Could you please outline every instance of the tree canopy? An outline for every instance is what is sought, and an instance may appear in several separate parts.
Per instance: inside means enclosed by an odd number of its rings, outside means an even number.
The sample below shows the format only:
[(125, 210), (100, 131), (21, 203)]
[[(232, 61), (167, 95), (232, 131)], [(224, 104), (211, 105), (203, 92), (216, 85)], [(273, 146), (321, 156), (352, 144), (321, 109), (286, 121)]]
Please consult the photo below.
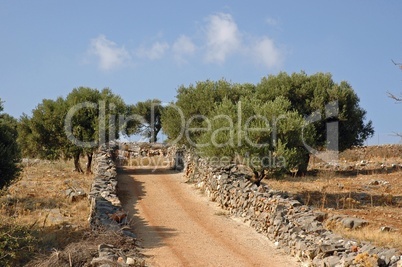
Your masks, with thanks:
[(21, 158), (20, 150), (17, 141), (18, 132), (17, 131), (17, 120), (11, 116), (3, 112), (3, 105), (0, 99), (0, 189), (5, 186), (9, 184), (18, 177), (18, 174), (20, 170), (19, 165)]
[[(183, 144), (190, 145), (190, 141), (196, 142), (202, 132), (195, 130), (186, 132), (186, 129), (192, 128), (193, 129), (201, 128), (203, 123), (204, 118), (208, 117), (213, 110), (215, 106), (220, 104), (225, 98), (234, 104), (243, 96), (253, 94), (255, 90), (255, 86), (251, 84), (231, 84), (225, 80), (213, 81), (208, 80), (201, 82), (197, 82), (196, 85), (191, 85), (187, 87), (183, 86), (179, 87), (177, 91), (176, 101), (167, 106), (162, 113), (162, 129), (167, 134), (169, 141)], [(189, 138), (183, 138), (187, 134)]]
[(130, 127), (135, 125), (126, 120), (124, 116), (127, 115), (127, 107), (121, 97), (112, 93), (110, 89), (106, 88), (100, 91), (96, 89), (84, 87), (75, 88), (64, 98), (60, 97), (55, 100), (44, 99), (32, 112), (31, 118), (25, 114), (21, 117), (18, 126), (20, 134), (19, 142), (23, 148), (23, 155), (26, 156), (52, 160), (62, 158), (66, 159), (73, 158), (76, 171), (83, 172), (79, 160), (82, 154), (87, 156), (87, 160), (86, 172), (90, 173), (93, 152), (97, 149), (98, 145), (118, 138), (120, 132), (129, 133), (134, 132)]
[(171, 103), (162, 113), (163, 130), (170, 141), (195, 147), (199, 152), (209, 157), (233, 159), (238, 155), (254, 162), (251, 167), (276, 171), (288, 171), (294, 167), (301, 172), (306, 172), (310, 153), (325, 149), (337, 150), (341, 151), (355, 145), (362, 145), (364, 141), (374, 133), (371, 121), (365, 122), (366, 111), (359, 106), (359, 98), (347, 82), (334, 83), (331, 74), (317, 73), (310, 76), (303, 72), (290, 74), (282, 72), (277, 75), (270, 75), (261, 79), (257, 85), (230, 83), (224, 80), (199, 82), (195, 85), (181, 86), (177, 91), (176, 101)]
[(157, 136), (162, 128), (161, 115), (164, 109), (160, 100), (156, 99), (149, 99), (149, 100), (137, 102), (135, 105), (131, 105), (127, 108), (129, 108), (129, 114), (135, 115), (141, 119), (132, 121), (137, 123), (136, 127), (138, 131), (136, 132), (149, 139), (150, 142), (157, 142)]

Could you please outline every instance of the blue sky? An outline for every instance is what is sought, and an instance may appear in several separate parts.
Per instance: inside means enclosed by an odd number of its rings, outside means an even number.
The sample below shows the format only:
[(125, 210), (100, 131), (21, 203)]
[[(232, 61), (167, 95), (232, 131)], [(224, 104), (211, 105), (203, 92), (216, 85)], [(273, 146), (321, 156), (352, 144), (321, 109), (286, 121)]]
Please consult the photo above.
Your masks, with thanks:
[(308, 74), (319, 72), (330, 72), (336, 82), (347, 80), (361, 99), (361, 105), (367, 112), (367, 118), (373, 121), (376, 134), (367, 144), (388, 143), (398, 143), (400, 138), (391, 135), (395, 132), (402, 132), (402, 107), (387, 97), (387, 92), (402, 93), (402, 71), (390, 61), (402, 62), (402, 1), (391, 0), (387, 1), (242, 1), (126, 1), (53, 1), (47, 0), (29, 1), (1, 0), (0, 5), (0, 97), (4, 102), (5, 112), (18, 118), (23, 112), (29, 114), (43, 98), (54, 99), (59, 96), (66, 96), (74, 87), (85, 86), (101, 89), (107, 86), (124, 98), (126, 103), (134, 103), (151, 98), (158, 98), (166, 102), (174, 100), (177, 87), (208, 79), (217, 80), (223, 78), (230, 81), (258, 83), (262, 77), (284, 71), (290, 73), (304, 71)]

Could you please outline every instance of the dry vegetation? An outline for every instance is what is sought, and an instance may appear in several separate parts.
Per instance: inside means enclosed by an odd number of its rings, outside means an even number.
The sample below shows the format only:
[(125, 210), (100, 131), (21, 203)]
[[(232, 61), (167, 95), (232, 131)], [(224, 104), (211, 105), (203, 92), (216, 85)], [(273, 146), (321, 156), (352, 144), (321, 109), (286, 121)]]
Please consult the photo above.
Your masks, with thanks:
[[(54, 162), (34, 161), (25, 166), (19, 180), (0, 194), (0, 266), (70, 266), (70, 261), (75, 262), (74, 266), (81, 266), (96, 254), (96, 244), (103, 241), (122, 244), (127, 242), (116, 235), (112, 237), (104, 233), (90, 233), (88, 224), (89, 204), (86, 198), (73, 202), (65, 195), (68, 189), (82, 189), (88, 193), (94, 177), (80, 174), (72, 171), (73, 163), (60, 161)], [(357, 156), (349, 151), (341, 160), (342, 165), (332, 169), (321, 163), (311, 163), (312, 174), (304, 177), (295, 177), (291, 176), (275, 180), (273, 179), (264, 181), (273, 189), (287, 192), (295, 195), (306, 204), (314, 206), (330, 214), (345, 214), (369, 220), (369, 226), (356, 230), (349, 230), (333, 224), (327, 225), (327, 227), (349, 238), (371, 241), (380, 246), (396, 247), (402, 251), (402, 157), (386, 155), (379, 157), (365, 155), (363, 167), (362, 156)], [(163, 157), (131, 159), (129, 164), (133, 166), (157, 166), (168, 164)], [(380, 231), (380, 227), (388, 227), (393, 231)]]
[(61, 161), (55, 162), (33, 161), (24, 167), (21, 178), (0, 195), (0, 266), (20, 266), (36, 258), (62, 249), (72, 242), (80, 241), (88, 230), (89, 203), (85, 198), (78, 201), (71, 202), (66, 195), (66, 189), (83, 189), (88, 194), (93, 177), (82, 175), (72, 171), (73, 162), (65, 162)]
[[(380, 246), (393, 247), (402, 250), (402, 171), (401, 167), (402, 159), (399, 155), (384, 157), (379, 157), (371, 155), (363, 160), (361, 155), (357, 155), (352, 151), (340, 155), (341, 163), (334, 167), (321, 163), (310, 164), (312, 172), (304, 177), (286, 177), (281, 179), (264, 181), (273, 189), (291, 193), (296, 196), (304, 203), (315, 207), (330, 214), (343, 214), (364, 219), (369, 222), (369, 226), (356, 230), (350, 230), (337, 225), (327, 225), (328, 228), (349, 238), (370, 241)], [(380, 231), (381, 227), (387, 227), (387, 231)]]

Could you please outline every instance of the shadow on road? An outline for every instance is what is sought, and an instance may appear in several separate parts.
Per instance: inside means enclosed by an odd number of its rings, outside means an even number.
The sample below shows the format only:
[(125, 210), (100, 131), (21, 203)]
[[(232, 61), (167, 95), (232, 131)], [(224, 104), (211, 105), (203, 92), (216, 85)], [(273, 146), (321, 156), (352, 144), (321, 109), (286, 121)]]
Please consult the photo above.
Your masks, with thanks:
[(135, 175), (154, 175), (175, 173), (176, 172), (166, 169), (135, 169), (122, 167), (118, 167), (118, 195), (124, 209), (128, 214), (129, 223), (134, 233), (149, 233), (153, 232), (158, 234), (148, 235), (147, 240), (141, 240), (143, 248), (153, 248), (165, 246), (164, 240), (176, 235), (177, 229), (169, 228), (162, 226), (152, 226), (145, 220), (139, 216), (138, 209), (136, 208), (138, 200), (140, 200), (146, 195), (146, 191), (142, 182), (136, 180)]

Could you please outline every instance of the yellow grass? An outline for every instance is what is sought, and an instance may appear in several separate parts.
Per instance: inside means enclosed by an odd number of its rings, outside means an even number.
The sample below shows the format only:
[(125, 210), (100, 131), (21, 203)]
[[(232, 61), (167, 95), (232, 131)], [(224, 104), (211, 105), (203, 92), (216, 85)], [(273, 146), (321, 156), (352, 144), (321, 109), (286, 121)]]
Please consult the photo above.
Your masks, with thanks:
[[(402, 171), (398, 171), (390, 173), (358, 175), (350, 175), (350, 176), (329, 171), (321, 171), (316, 176), (294, 177), (286, 177), (277, 180), (273, 179), (263, 181), (273, 189), (288, 192), (297, 197), (305, 204), (314, 207), (330, 214), (344, 214), (349, 216), (362, 218), (369, 222), (369, 226), (358, 230), (352, 230), (344, 229), (340, 226), (332, 227), (334, 231), (347, 237), (362, 241), (369, 241), (379, 246), (387, 246), (396, 248), (402, 251)], [(373, 186), (369, 184), (374, 180), (386, 181), (389, 185), (381, 185)], [(380, 228), (387, 225), (395, 230), (392, 232), (381, 232)]]
[(73, 162), (56, 161), (58, 162), (42, 162), (32, 166), (24, 167), (20, 180), (9, 187), (7, 191), (1, 198), (0, 214), (4, 216), (11, 216), (18, 219), (19, 223), (29, 225), (35, 223), (39, 226), (48, 226), (52, 222), (46, 221), (46, 217), (48, 217), (52, 210), (58, 209), (63, 216), (67, 218), (66, 220), (69, 224), (82, 227), (86, 226), (87, 222), (83, 218), (87, 217), (89, 213), (89, 206), (87, 201), (82, 201), (70, 203), (66, 195), (66, 190), (70, 188), (80, 188), (88, 193), (93, 180), (92, 176), (87, 176), (72, 171)]
[[(87, 219), (89, 215), (89, 203), (87, 198), (71, 203), (66, 195), (66, 190), (70, 188), (82, 189), (88, 194), (93, 180), (92, 174), (89, 176), (73, 172), (73, 163), (69, 161), (46, 162), (42, 161), (41, 162), (24, 167), (19, 180), (3, 191), (0, 197), (0, 229), (9, 229), (9, 227), (22, 227), (28, 231), (36, 238), (35, 254), (42, 253), (55, 249), (61, 249), (69, 243), (81, 239), (83, 232), (90, 228)], [(18, 264), (26, 263), (27, 259), (16, 259)]]
[(385, 247), (396, 248), (402, 251), (402, 237), (399, 233), (393, 232), (384, 232), (380, 231), (377, 227), (371, 226), (364, 227), (359, 229), (351, 230), (352, 229), (347, 229), (339, 225), (328, 227), (334, 232), (341, 235), (341, 236), (355, 240), (362, 241), (368, 241), (373, 243), (379, 246)]

